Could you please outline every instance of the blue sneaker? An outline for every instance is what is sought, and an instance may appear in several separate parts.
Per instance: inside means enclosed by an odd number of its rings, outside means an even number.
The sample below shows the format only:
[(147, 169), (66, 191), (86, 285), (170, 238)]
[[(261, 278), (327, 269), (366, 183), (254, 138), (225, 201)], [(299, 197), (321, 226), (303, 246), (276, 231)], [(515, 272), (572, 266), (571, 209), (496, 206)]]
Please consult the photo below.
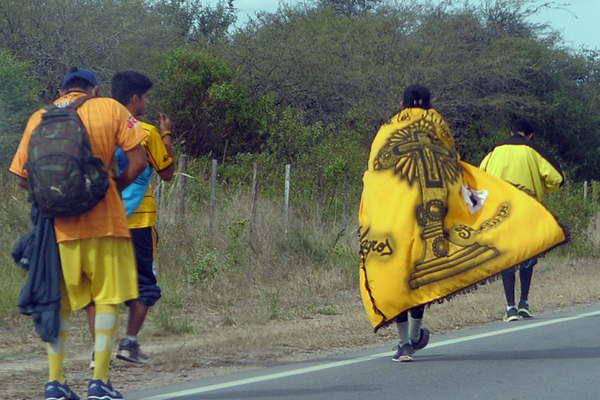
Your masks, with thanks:
[(114, 389), (113, 388), (111, 382), (105, 383), (100, 380), (90, 380), (88, 387), (88, 400), (123, 400), (124, 398), (122, 394)]
[(45, 400), (80, 400), (80, 397), (72, 391), (66, 383), (61, 383), (58, 381), (54, 381), (46, 383), (45, 388)]

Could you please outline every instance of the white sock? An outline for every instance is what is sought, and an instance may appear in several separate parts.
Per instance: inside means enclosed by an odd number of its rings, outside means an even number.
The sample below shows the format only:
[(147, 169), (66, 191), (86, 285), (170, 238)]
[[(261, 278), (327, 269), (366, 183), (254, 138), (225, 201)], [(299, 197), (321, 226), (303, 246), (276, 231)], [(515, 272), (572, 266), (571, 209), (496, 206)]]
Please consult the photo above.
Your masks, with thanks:
[(401, 345), (409, 343), (410, 338), (409, 335), (409, 325), (408, 321), (400, 322), (396, 321), (397, 328), (399, 336), (399, 344)]
[(137, 336), (130, 335), (126, 335), (125, 338), (130, 341), (133, 342), (137, 342)]
[(516, 310), (517, 309), (515, 305), (511, 305), (513, 306), (507, 306), (506, 310), (509, 311), (512, 309)]
[(420, 334), (423, 318), (417, 319), (410, 317), (409, 318), (409, 324), (410, 340), (412, 343), (416, 343), (420, 338)]

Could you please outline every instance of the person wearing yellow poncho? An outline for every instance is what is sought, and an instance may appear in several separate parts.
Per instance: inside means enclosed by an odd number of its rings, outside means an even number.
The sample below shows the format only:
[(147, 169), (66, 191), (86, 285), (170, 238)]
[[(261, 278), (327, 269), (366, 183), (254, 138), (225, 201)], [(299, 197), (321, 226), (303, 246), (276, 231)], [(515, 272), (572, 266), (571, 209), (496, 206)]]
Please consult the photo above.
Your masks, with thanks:
[[(491, 152), (487, 154), (481, 163), (480, 168), (490, 174), (506, 181), (542, 202), (545, 193), (555, 191), (563, 183), (564, 179), (560, 166), (557, 161), (540, 147), (532, 143), (534, 135), (534, 129), (528, 121), (521, 119), (516, 119), (511, 125), (510, 138), (496, 145)], [(515, 276), (516, 268), (507, 269), (502, 273), (502, 277), (507, 306), (504, 321), (509, 322), (524, 318), (532, 318), (528, 300), (528, 296), (534, 267), (537, 263), (537, 258), (532, 258), (518, 266), (520, 278), (521, 290), (518, 308), (515, 304)]]
[[(424, 306), (437, 301), (441, 301), (496, 276), (506, 269), (523, 262), (566, 241), (566, 234), (551, 214), (537, 201), (513, 186), (460, 160), (450, 130), (441, 115), (431, 107), (429, 91), (425, 87), (414, 85), (407, 88), (404, 94), (403, 109), (379, 130), (372, 144), (367, 170), (363, 178), (363, 188), (359, 212), (360, 252), (360, 284), (362, 300), (369, 319), (375, 330), (392, 323), (397, 322), (400, 341), (393, 359), (397, 361), (411, 361), (413, 352), (428, 345), (429, 332), (421, 326)], [(410, 309), (411, 319), (406, 315)]]

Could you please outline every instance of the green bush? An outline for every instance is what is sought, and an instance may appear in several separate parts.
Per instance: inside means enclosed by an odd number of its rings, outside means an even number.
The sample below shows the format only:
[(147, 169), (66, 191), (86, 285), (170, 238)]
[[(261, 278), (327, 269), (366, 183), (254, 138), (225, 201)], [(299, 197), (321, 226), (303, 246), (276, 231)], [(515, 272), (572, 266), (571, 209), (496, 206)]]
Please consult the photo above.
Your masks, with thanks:
[(562, 225), (567, 229), (570, 235), (571, 242), (566, 246), (560, 247), (559, 254), (567, 254), (580, 257), (587, 257), (600, 255), (600, 249), (593, 245), (590, 239), (588, 229), (593, 216), (600, 212), (600, 203), (594, 197), (594, 191), (588, 192), (588, 200), (584, 202), (584, 191), (582, 182), (565, 184), (560, 190), (547, 196), (545, 203), (554, 214)]

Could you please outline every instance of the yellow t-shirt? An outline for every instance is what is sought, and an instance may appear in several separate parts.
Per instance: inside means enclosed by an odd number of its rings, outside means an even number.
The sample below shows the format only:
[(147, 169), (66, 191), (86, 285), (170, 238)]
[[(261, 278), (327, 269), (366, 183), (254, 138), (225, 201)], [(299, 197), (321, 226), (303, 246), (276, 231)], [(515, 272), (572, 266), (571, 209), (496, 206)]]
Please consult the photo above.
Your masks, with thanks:
[(545, 194), (556, 190), (563, 183), (564, 179), (561, 169), (557, 162), (541, 148), (524, 138), (515, 136), (495, 147), (481, 162), (480, 168), (490, 174), (510, 183), (534, 197), (539, 201), (543, 201)]
[[(79, 107), (77, 112), (87, 130), (93, 154), (101, 159), (109, 171), (116, 147), (121, 147), (126, 153), (142, 142), (146, 134), (140, 127), (138, 122), (123, 105), (110, 98), (92, 98)], [(104, 199), (97, 204), (92, 210), (78, 216), (55, 219), (56, 242), (102, 237), (130, 237), (125, 210), (114, 180), (109, 178), (109, 187)], [(28, 156), (28, 146), (32, 133), (42, 120), (43, 110), (39, 110), (30, 117), (16, 153), (9, 168), (11, 172), (27, 180), (27, 172), (25, 168)], [(54, 101), (56, 105), (66, 105), (83, 96), (84, 92), (72, 92)]]
[[(173, 159), (169, 154), (167, 149), (161, 137), (159, 130), (153, 125), (140, 121), (139, 123), (143, 130), (148, 134), (142, 144), (146, 150), (148, 160), (150, 165), (155, 171), (159, 172), (167, 168), (172, 165)], [(134, 229), (150, 227), (156, 225), (157, 206), (153, 194), (153, 189), (150, 184), (143, 200), (139, 206), (128, 218), (128, 225), (130, 229)]]

